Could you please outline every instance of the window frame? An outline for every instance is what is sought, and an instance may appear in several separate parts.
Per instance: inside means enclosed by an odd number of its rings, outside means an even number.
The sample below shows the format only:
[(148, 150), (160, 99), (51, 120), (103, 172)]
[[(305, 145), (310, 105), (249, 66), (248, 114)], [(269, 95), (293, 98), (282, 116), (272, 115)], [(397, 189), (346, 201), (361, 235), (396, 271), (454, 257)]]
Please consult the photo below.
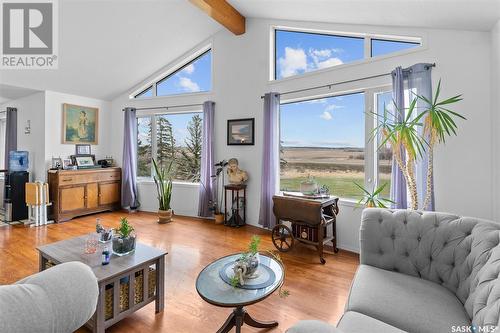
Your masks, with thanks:
[[(377, 119), (373, 114), (376, 110), (376, 95), (382, 93), (392, 91), (390, 85), (384, 84), (373, 87), (349, 89), (350, 90), (342, 90), (330, 93), (318, 95), (309, 95), (301, 97), (284, 100), (280, 102), (280, 110), (278, 118), (278, 146), (282, 140), (281, 133), (281, 105), (303, 102), (325, 98), (344, 96), (359, 93), (364, 93), (365, 106), (364, 119), (365, 132), (364, 163), (364, 187), (378, 186), (379, 180), (378, 154), (377, 152), (378, 140), (370, 140), (373, 129), (375, 128)], [(357, 199), (340, 197), (341, 202), (353, 204), (357, 203)], [(278, 163), (278, 176), (282, 168)], [(280, 184), (281, 180), (277, 183)]]
[[(164, 70), (153, 78), (148, 80), (138, 88), (133, 90), (128, 99), (135, 99), (142, 93), (152, 87), (153, 96), (149, 97), (139, 97), (139, 99), (147, 99), (164, 98), (174, 96), (186, 96), (200, 94), (206, 94), (212, 92), (213, 86), (213, 79), (214, 73), (213, 69), (214, 49), (211, 43), (196, 49), (196, 51), (191, 52), (179, 58), (170, 65), (167, 70)], [(158, 96), (157, 91), (157, 85), (183, 69), (192, 63), (208, 53), (211, 52), (210, 67), (210, 90), (195, 92), (185, 92)]]
[(133, 99), (142, 98), (151, 98), (151, 96), (142, 97), (147, 91), (151, 89), (153, 95), (154, 97), (154, 92), (153, 85), (150, 85), (138, 93), (134, 95)]
[[(402, 36), (353, 32), (331, 31), (307, 28), (301, 28), (285, 26), (270, 25), (271, 32), (270, 35), (271, 40), (270, 45), (270, 49), (269, 82), (279, 82), (302, 77), (306, 75), (321, 73), (334, 69), (369, 62), (378, 59), (386, 58), (404, 54), (417, 52), (423, 50), (425, 46), (425, 38), (422, 36)], [(334, 66), (310, 71), (284, 78), (277, 79), (277, 50), (276, 46), (277, 40), (276, 35), (276, 31), (285, 31), (289, 32), (322, 35), (337, 37), (357, 38), (364, 39), (364, 58)], [(406, 43), (419, 44), (417, 47), (376, 56), (372, 56), (372, 39), (376, 40), (400, 42)]]
[[(194, 110), (190, 109), (192, 110), (167, 112), (153, 113), (145, 112), (136, 116), (137, 119), (142, 118), (149, 118), (151, 122), (151, 154), (152, 158), (157, 158), (157, 123), (156, 118), (159, 116), (169, 115), (184, 114), (203, 114), (203, 109), (198, 109)], [(136, 174), (137, 181), (140, 183), (148, 183), (153, 182), (154, 168), (153, 162), (151, 164), (151, 176), (139, 176)], [(194, 182), (179, 180), (173, 180), (172, 183), (177, 184), (199, 185), (199, 182)], [(138, 141), (136, 137), (135, 142), (137, 146)], [(138, 155), (136, 161), (138, 161)], [(139, 135), (139, 133), (136, 134)]]

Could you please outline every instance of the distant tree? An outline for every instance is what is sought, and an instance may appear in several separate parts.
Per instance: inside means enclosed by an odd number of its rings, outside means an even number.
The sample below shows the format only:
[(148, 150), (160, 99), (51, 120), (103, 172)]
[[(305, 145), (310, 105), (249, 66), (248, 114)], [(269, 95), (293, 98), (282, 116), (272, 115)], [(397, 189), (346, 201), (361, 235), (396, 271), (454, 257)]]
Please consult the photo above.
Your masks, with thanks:
[(176, 143), (171, 123), (166, 117), (162, 116), (157, 118), (157, 160), (160, 167), (165, 167), (169, 165), (170, 161), (175, 160), (176, 148)]
[(137, 176), (142, 177), (146, 177), (151, 176), (151, 168), (152, 148), (151, 139), (152, 129), (151, 122), (148, 122), (147, 127), (148, 125), (148, 134), (144, 143), (140, 138), (138, 138), (137, 149), (138, 159), (137, 172)]
[(199, 115), (195, 115), (189, 122), (187, 127), (189, 134), (185, 141), (186, 147), (181, 150), (180, 158), (178, 164), (178, 177), (185, 180), (190, 180), (197, 183), (200, 179), (201, 158), (202, 144), (202, 120)]

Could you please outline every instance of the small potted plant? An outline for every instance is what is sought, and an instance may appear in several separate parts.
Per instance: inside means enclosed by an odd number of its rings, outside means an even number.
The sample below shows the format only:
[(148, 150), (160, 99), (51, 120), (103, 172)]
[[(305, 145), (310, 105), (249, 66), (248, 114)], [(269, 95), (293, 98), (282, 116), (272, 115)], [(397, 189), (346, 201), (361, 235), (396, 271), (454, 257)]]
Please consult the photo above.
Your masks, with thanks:
[(170, 205), (171, 201), (172, 191), (172, 176), (171, 178), (172, 160), (167, 168), (159, 167), (155, 159), (152, 159), (154, 167), (155, 173), (153, 177), (154, 181), (156, 185), (157, 192), (157, 196), (159, 204), (158, 216), (159, 218), (158, 223), (162, 224), (172, 222), (172, 210)]
[(127, 218), (123, 217), (120, 220), (120, 225), (115, 231), (115, 235), (112, 241), (112, 247), (113, 253), (119, 256), (123, 256), (129, 254), (135, 250), (136, 240), (136, 236), (133, 232), (134, 230), (133, 226), (129, 224)]
[(381, 193), (387, 184), (386, 182), (377, 188), (374, 188), (371, 192), (355, 182), (354, 183), (362, 192), (361, 197), (357, 204), (359, 206), (363, 205), (368, 208), (372, 208), (376, 207), (381, 208), (387, 208), (390, 204), (394, 204), (395, 202), (387, 198), (381, 197)]

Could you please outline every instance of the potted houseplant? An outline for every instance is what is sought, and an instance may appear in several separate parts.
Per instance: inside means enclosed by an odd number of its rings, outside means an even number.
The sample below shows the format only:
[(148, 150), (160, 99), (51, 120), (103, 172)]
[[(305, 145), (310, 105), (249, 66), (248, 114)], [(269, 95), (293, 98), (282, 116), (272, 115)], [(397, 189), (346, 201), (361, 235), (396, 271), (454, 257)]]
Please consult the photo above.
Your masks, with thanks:
[(171, 175), (172, 163), (171, 161), (167, 168), (158, 166), (157, 162), (152, 158), (155, 173), (153, 177), (156, 186), (157, 192), (157, 196), (159, 204), (158, 216), (159, 218), (158, 223), (162, 224), (167, 223), (172, 221), (172, 210), (170, 205), (171, 201), (172, 191), (172, 179)]
[(135, 250), (136, 240), (136, 236), (134, 232), (134, 227), (128, 223), (127, 218), (123, 217), (120, 220), (120, 224), (115, 231), (115, 235), (112, 241), (112, 247), (113, 253), (119, 256), (123, 256), (129, 254)]
[(368, 208), (372, 208), (376, 207), (381, 208), (386, 208), (391, 205), (395, 202), (387, 198), (381, 197), (381, 193), (387, 184), (386, 182), (377, 188), (374, 188), (371, 192), (355, 182), (354, 183), (362, 192), (360, 200), (357, 203), (358, 207), (362, 205)]
[[(408, 108), (399, 109), (393, 101), (394, 110), (390, 110), (385, 106), (382, 114), (373, 113), (379, 123), (373, 132), (372, 139), (378, 136), (381, 140), (377, 150), (389, 146), (393, 153), (393, 157), (405, 180), (410, 199), (410, 208), (414, 210), (419, 209), (418, 197), (415, 172), (415, 162), (427, 156), (427, 176), (426, 193), (422, 209), (427, 209), (433, 194), (433, 163), (434, 149), (437, 144), (444, 143), (447, 136), (456, 135), (458, 127), (455, 120), (459, 119), (466, 120), (462, 115), (449, 109), (452, 105), (462, 100), (461, 95), (457, 95), (446, 99), (440, 99), (441, 81), (440, 79), (433, 97), (429, 99), (423, 96), (417, 95), (411, 100)], [(419, 112), (418, 101), (426, 105)]]

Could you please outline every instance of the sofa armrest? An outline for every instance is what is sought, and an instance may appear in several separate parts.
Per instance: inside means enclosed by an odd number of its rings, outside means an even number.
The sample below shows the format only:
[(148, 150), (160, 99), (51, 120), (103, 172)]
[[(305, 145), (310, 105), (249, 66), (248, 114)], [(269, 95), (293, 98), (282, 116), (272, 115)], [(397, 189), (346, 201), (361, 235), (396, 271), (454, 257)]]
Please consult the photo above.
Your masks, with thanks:
[(286, 329), (286, 333), (343, 333), (342, 331), (334, 326), (322, 321), (314, 320), (303, 320), (298, 322), (293, 326), (287, 330)]
[(95, 311), (99, 294), (97, 280), (91, 269), (87, 265), (77, 262), (72, 262), (59, 265), (21, 280), (14, 285), (0, 286), (0, 332), (72, 332), (76, 330), (91, 318)]

